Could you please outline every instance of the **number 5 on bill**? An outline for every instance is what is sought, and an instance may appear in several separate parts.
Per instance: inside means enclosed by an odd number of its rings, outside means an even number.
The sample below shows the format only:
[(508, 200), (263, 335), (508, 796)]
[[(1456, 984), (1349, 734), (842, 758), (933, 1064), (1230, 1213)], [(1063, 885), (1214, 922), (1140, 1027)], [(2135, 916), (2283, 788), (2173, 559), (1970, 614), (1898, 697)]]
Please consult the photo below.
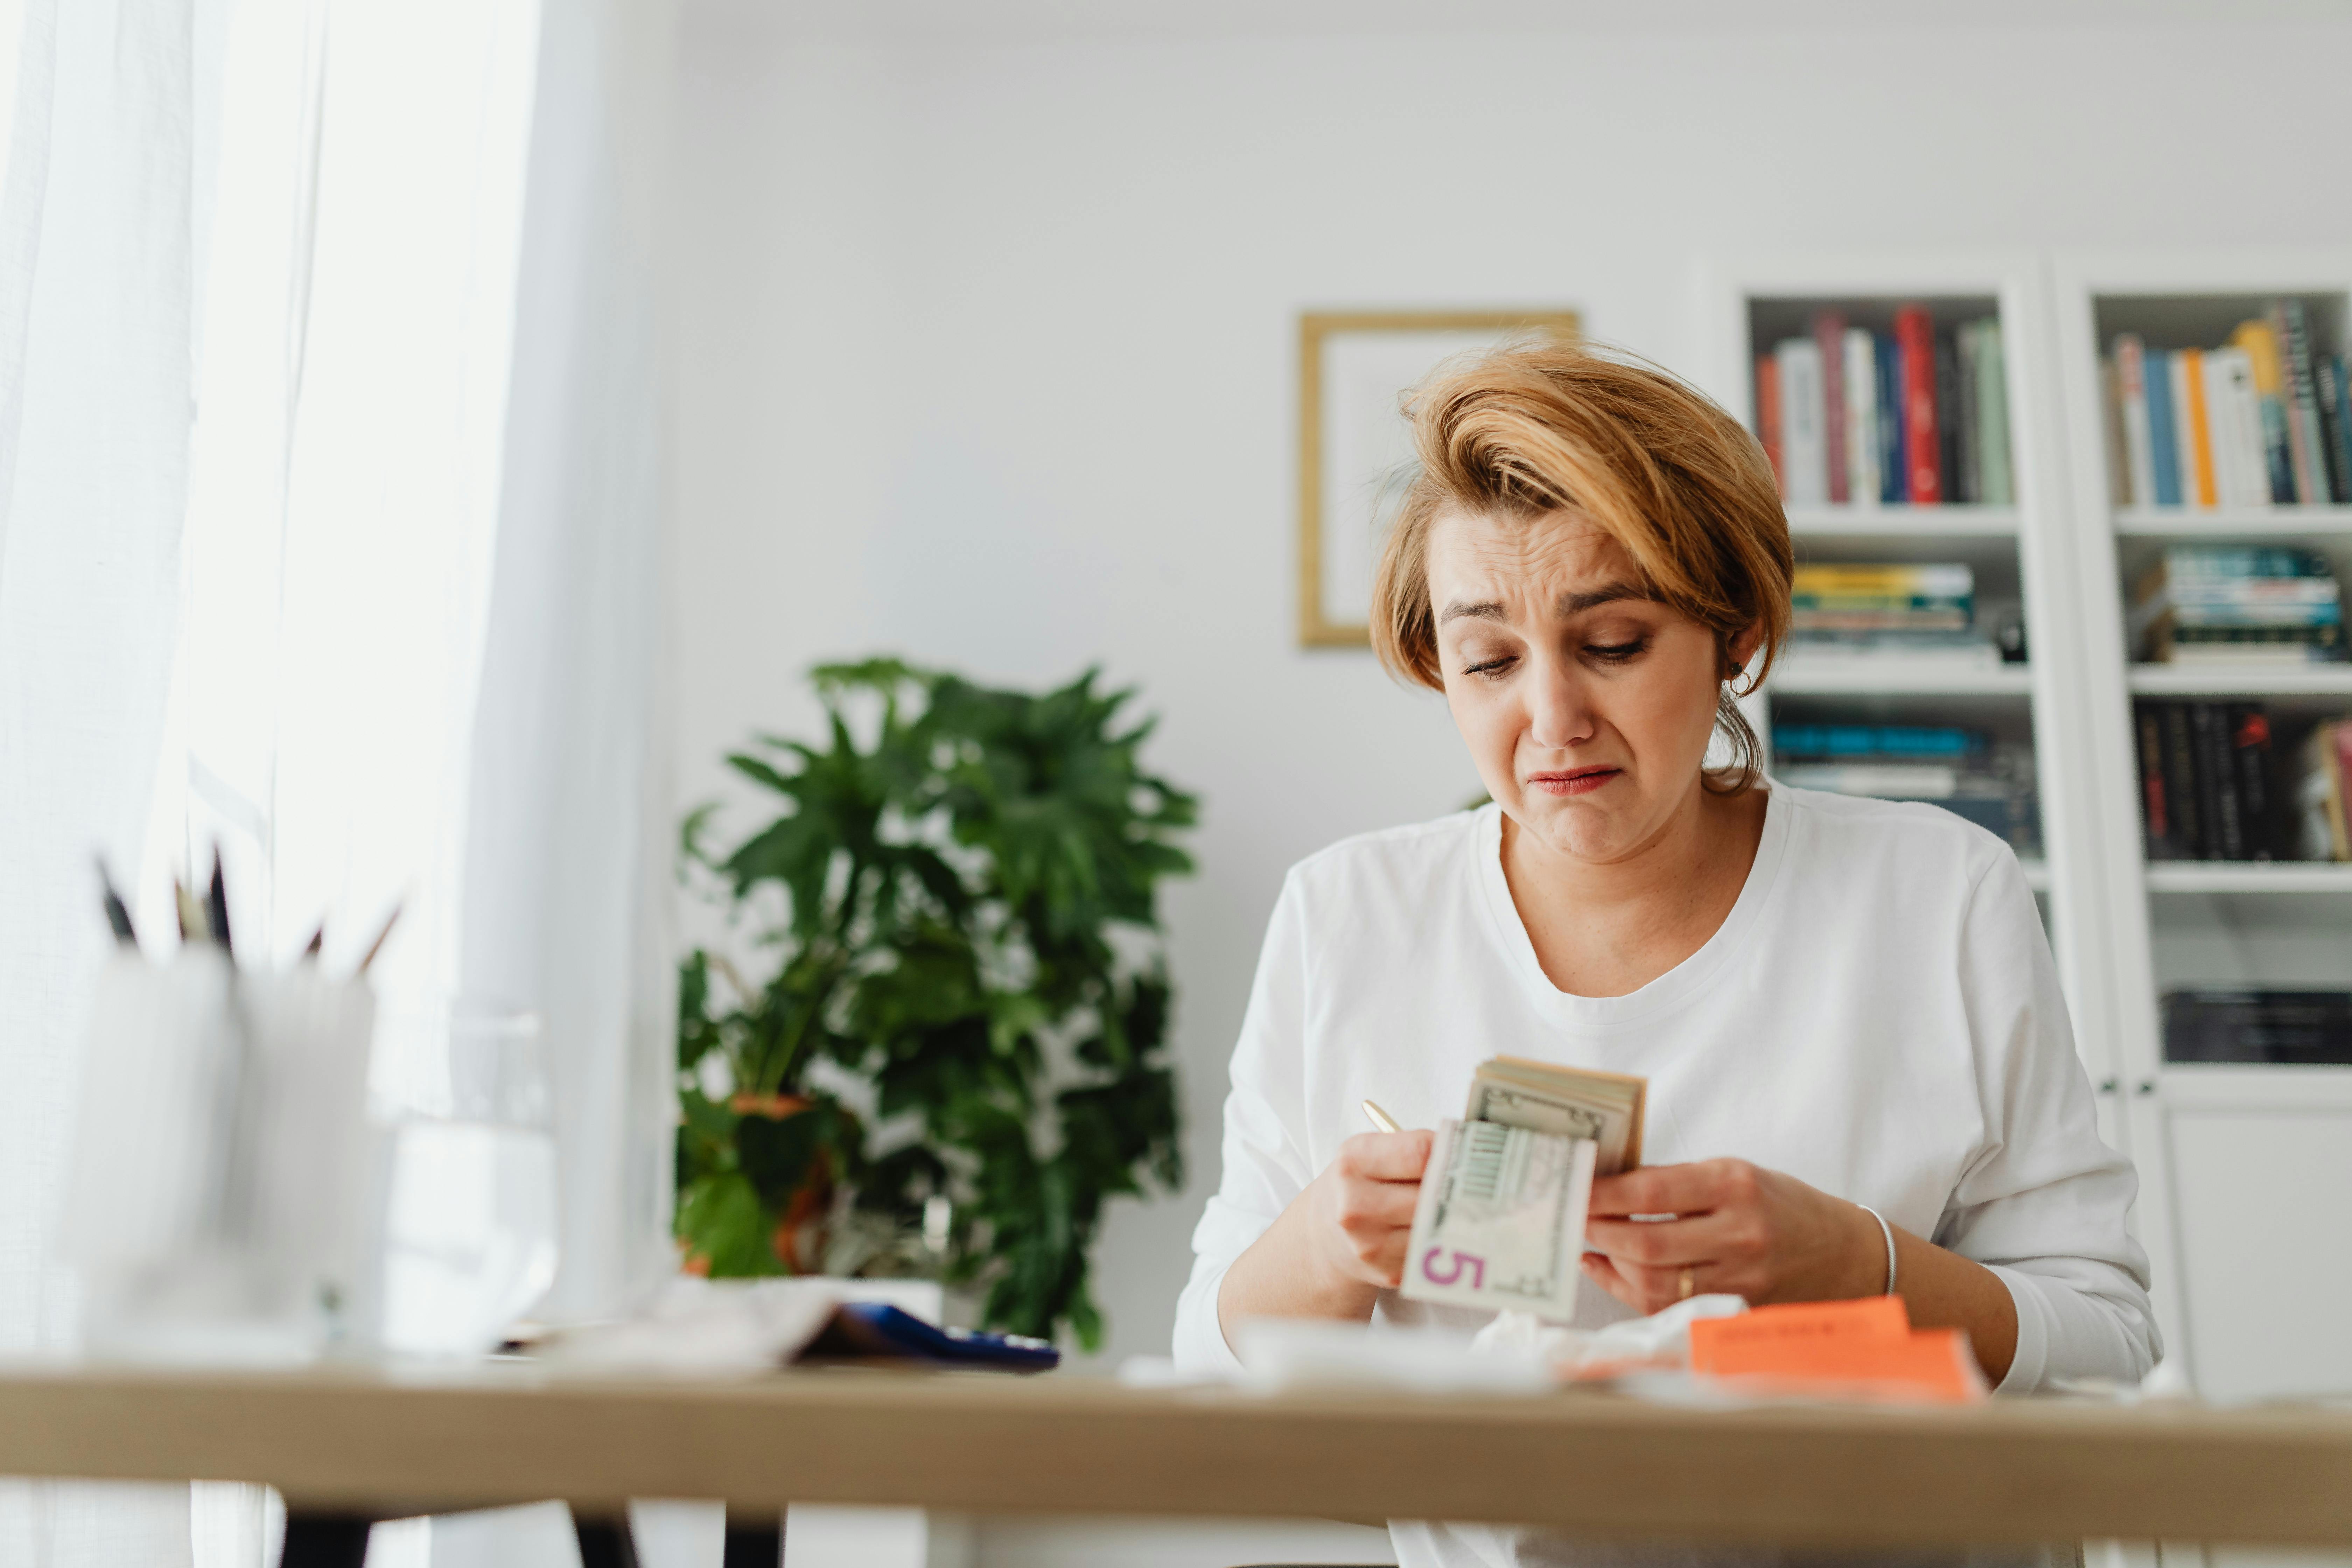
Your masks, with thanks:
[(1414, 1300), (1482, 1309), (1527, 1310), (1549, 1321), (1566, 1321), (1573, 1310), (1580, 1273), (1583, 1226), (1599, 1149), (1591, 1139), (1567, 1137), (1481, 1121), (1441, 1121), (1416, 1207), (1401, 1293)]

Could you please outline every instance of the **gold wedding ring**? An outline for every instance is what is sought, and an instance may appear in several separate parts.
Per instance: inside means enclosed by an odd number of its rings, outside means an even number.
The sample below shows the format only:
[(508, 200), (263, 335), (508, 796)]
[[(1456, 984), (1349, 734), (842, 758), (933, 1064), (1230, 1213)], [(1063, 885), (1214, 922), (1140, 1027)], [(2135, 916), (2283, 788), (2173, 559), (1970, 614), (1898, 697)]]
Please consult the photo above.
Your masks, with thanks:
[(1695, 1292), (1695, 1270), (1693, 1267), (1685, 1266), (1679, 1270), (1676, 1300), (1687, 1300)]

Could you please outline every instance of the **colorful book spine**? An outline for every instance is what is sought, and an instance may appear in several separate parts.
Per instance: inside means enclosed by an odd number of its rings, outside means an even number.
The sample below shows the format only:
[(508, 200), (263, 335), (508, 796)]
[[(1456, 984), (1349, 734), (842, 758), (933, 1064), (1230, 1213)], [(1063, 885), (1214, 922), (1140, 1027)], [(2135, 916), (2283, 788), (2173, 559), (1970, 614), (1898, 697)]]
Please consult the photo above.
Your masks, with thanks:
[(1902, 402), (1901, 356), (1897, 342), (1892, 334), (1873, 334), (1873, 346), (1876, 367), (1878, 460), (1882, 501), (1890, 505), (1906, 503), (1909, 498), (1905, 418)]
[(1769, 354), (1758, 356), (1755, 368), (1757, 434), (1775, 477), (1776, 484), (1784, 501), (1789, 495), (1781, 445), (1781, 419), (1777, 356)]
[(2324, 437), (2319, 424), (2317, 390), (2302, 302), (2294, 300), (2275, 300), (2271, 307), (2271, 324), (2280, 342), (2286, 394), (2290, 446), (2299, 503), (2320, 503), (2329, 498), (2324, 453)]
[(2347, 790), (2352, 790), (2352, 719), (2317, 723), (2301, 749), (2291, 801), (2299, 828), (2297, 848), (2301, 858), (2310, 860), (2344, 862), (2352, 858), (2352, 820), (2347, 817)]
[(1938, 389), (1944, 394), (1944, 406), (1952, 413), (1951, 463), (1948, 469), (1951, 498), (1964, 504), (1982, 503), (1980, 436), (1978, 405), (1978, 338), (1974, 322), (1962, 322), (1954, 331), (1949, 338), (1950, 382)]
[(1789, 339), (1778, 345), (1784, 486), (1786, 500), (1792, 505), (1818, 505), (1827, 501), (1828, 492), (1822, 359), (1818, 345), (1809, 339)]
[(1941, 500), (1948, 504), (1964, 500), (1961, 445), (1963, 425), (1972, 422), (1961, 393), (1956, 342), (1950, 332), (1935, 333), (1935, 402), (1940, 444)]
[(1844, 318), (1835, 310), (1818, 311), (1812, 321), (1813, 339), (1822, 368), (1822, 427), (1826, 498), (1832, 504), (1847, 503), (1851, 498), (1846, 431), (1846, 395), (1844, 383)]
[(2276, 334), (2267, 321), (2250, 321), (2241, 323), (2232, 333), (2231, 343), (2246, 353), (2252, 366), (2263, 431), (2265, 465), (2272, 503), (2291, 504), (2295, 499), (2295, 480), (2288, 427), (2283, 368)]
[(2175, 385), (2179, 420), (2187, 433), (2182, 481), (2185, 503), (2210, 509), (2219, 504), (2203, 372), (2203, 353), (2190, 348), (2175, 355)]
[(2150, 349), (2146, 352), (2146, 384), (2150, 436), (2152, 498), (2156, 506), (2181, 505), (2178, 448), (2175, 427), (2171, 355), (2165, 351)]
[(1907, 498), (1913, 504), (1938, 504), (1945, 499), (1936, 378), (1936, 348), (1932, 320), (1924, 307), (1909, 306), (1896, 311), (1894, 332), (1898, 346)]
[(2188, 703), (2165, 703), (2159, 711), (2164, 741), (2163, 772), (2164, 786), (2170, 805), (2175, 844), (2181, 858), (2205, 859), (2205, 832), (2196, 779), (2196, 752)]
[(2246, 859), (2243, 824), (2234, 788), (2235, 769), (2223, 711), (2215, 704), (2200, 702), (2190, 704), (2190, 726), (2196, 750), (2194, 765), (2200, 813), (2206, 827), (2206, 858), (2231, 861)]
[(1901, 595), (1936, 599), (1964, 598), (1973, 594), (1973, 568), (1960, 563), (1805, 563), (1795, 568), (1791, 586), (1795, 595), (1826, 597)]
[(1981, 468), (1979, 483), (1982, 500), (1987, 505), (2004, 506), (2015, 504), (2016, 489), (2011, 448), (2005, 347), (2000, 323), (1997, 318), (1983, 320), (1978, 326), (1978, 444)]
[(2323, 408), (2328, 413), (2327, 432), (2333, 500), (2340, 503), (2352, 500), (2352, 385), (2347, 385), (2347, 367), (2345, 356), (2339, 354), (2326, 356), (2323, 377)]
[(2153, 706), (2143, 704), (2135, 715), (2142, 786), (2147, 858), (2151, 860), (2179, 858), (2164, 779), (2164, 741), (2160, 716)]
[(2236, 703), (2227, 708), (2225, 728), (2234, 768), (2233, 780), (2247, 859), (2272, 859), (2273, 851), (2272, 734), (2265, 708), (2261, 703)]
[(2271, 491), (2259, 397), (2255, 388), (2251, 357), (2242, 349), (2234, 347), (2213, 351), (2208, 356), (2208, 384), (2213, 394), (2212, 419), (2223, 478), (2220, 489), (2223, 504), (2243, 508), (2260, 508), (2271, 505)]
[(2146, 352), (2138, 335), (2126, 332), (2115, 339), (2114, 356), (2127, 461), (2127, 503), (2149, 507), (2158, 501), (2150, 442), (2150, 411), (2147, 391)]
[(1843, 334), (1847, 491), (1853, 504), (1876, 505), (1883, 500), (1883, 486), (1879, 468), (1877, 359), (1873, 334), (1862, 328), (1848, 328)]

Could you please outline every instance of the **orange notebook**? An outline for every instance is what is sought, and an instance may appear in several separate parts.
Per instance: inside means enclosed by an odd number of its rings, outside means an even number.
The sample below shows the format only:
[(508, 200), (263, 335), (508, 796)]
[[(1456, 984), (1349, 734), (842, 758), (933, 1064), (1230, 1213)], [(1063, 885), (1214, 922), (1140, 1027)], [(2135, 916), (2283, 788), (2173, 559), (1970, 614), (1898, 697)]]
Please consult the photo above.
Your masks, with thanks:
[(1738, 1317), (1696, 1321), (1690, 1326), (1691, 1366), (1695, 1372), (1780, 1392), (1964, 1403), (1986, 1397), (1986, 1384), (1961, 1330), (1913, 1330), (1900, 1297), (1885, 1296), (1842, 1301), (1785, 1304), (1758, 1308)]

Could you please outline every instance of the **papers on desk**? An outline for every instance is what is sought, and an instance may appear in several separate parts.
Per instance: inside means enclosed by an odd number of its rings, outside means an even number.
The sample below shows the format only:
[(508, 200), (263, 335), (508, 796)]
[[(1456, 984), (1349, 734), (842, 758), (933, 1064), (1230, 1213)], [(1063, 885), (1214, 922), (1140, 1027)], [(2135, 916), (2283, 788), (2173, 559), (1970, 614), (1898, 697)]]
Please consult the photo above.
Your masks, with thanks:
[(1020, 1336), (972, 1332), (940, 1327), (943, 1292), (930, 1281), (801, 1279), (742, 1281), (685, 1278), (671, 1282), (643, 1311), (627, 1320), (568, 1328), (548, 1334), (530, 1348), (543, 1359), (561, 1363), (665, 1372), (729, 1374), (762, 1371), (809, 1360), (877, 1361), (1034, 1372), (1056, 1365), (1059, 1354), (1049, 1342)]
[(1573, 1385), (1599, 1386), (1664, 1403), (1733, 1405), (1790, 1400), (1887, 1403), (1969, 1403), (1986, 1398), (1986, 1383), (1959, 1330), (1912, 1330), (1900, 1298), (1777, 1305), (1751, 1310), (1738, 1296), (1696, 1296), (1657, 1314), (1588, 1331), (1548, 1325), (1528, 1312), (1506, 1312), (1475, 1336), (1309, 1320), (1254, 1319), (1237, 1325), (1234, 1341), (1245, 1386), (1259, 1392), (1378, 1388), (1433, 1394), (1538, 1394)]

